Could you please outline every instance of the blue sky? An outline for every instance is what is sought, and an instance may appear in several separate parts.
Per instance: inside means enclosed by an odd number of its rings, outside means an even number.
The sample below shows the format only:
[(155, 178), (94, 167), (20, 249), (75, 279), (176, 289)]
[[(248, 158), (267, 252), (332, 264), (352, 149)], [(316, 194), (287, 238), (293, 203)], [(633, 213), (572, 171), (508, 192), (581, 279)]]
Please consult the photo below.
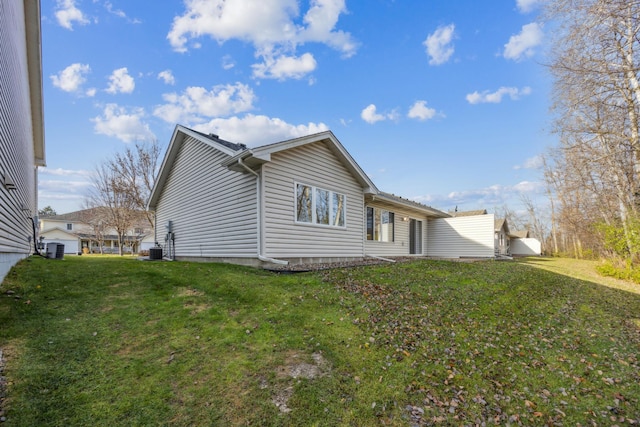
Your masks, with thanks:
[(549, 132), (550, 77), (544, 66), (545, 27), (536, 20), (542, 0), (451, 1), (395, 0), (161, 0), (41, 0), (47, 165), (39, 174), (39, 207), (50, 205), (60, 214), (82, 208), (91, 173), (100, 162), (134, 142), (155, 139), (165, 149), (176, 124), (218, 134), (225, 140), (256, 146), (330, 129), (380, 189), (443, 210), (493, 209), (505, 205), (518, 211), (522, 194), (538, 200), (543, 192), (539, 155), (553, 142)]

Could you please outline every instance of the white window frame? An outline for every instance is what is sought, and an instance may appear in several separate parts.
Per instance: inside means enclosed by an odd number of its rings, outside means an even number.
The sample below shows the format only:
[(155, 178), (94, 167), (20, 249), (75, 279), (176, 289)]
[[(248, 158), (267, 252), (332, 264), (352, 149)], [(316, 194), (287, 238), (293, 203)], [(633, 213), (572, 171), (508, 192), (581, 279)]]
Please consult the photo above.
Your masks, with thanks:
[[(395, 212), (387, 209), (381, 208), (374, 206), (365, 206), (365, 238), (368, 242), (389, 243), (395, 243), (396, 231), (396, 227)], [(376, 211), (380, 211), (380, 216), (382, 216), (384, 212), (393, 216), (393, 221), (389, 223), (393, 225), (391, 232), (391, 240), (385, 240), (381, 237), (385, 234), (381, 233), (376, 239), (375, 229), (376, 231)], [(372, 228), (372, 233), (370, 239), (369, 236), (368, 209), (373, 209)]]
[[(301, 225), (345, 229), (347, 228), (347, 221), (346, 217), (347, 209), (347, 196), (343, 193), (326, 189), (326, 188), (314, 186), (303, 182), (295, 182), (294, 185), (294, 212), (293, 212), (295, 224)], [(311, 222), (299, 221), (298, 218), (298, 186), (305, 186), (311, 188)], [(318, 223), (316, 205), (317, 196), (316, 195), (318, 190), (328, 192), (329, 223), (327, 224)], [(343, 197), (343, 218), (342, 225), (334, 225), (332, 220), (334, 195), (338, 194)]]

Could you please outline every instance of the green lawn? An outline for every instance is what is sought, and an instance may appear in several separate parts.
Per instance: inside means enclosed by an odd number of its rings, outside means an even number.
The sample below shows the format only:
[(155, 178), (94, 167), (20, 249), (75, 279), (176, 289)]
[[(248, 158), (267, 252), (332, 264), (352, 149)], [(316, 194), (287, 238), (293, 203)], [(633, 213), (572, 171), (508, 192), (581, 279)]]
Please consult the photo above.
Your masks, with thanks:
[(13, 269), (0, 288), (0, 346), (5, 364), (6, 390), (0, 404), (8, 426), (218, 425), (222, 426), (393, 425), (473, 425), (477, 423), (523, 425), (622, 425), (640, 423), (640, 294), (632, 287), (626, 290), (570, 277), (566, 270), (547, 271), (537, 267), (543, 261), (458, 263), (439, 261), (423, 261), (287, 275), (228, 265), (173, 262), (144, 262), (126, 258), (80, 256), (51, 261), (32, 256)]

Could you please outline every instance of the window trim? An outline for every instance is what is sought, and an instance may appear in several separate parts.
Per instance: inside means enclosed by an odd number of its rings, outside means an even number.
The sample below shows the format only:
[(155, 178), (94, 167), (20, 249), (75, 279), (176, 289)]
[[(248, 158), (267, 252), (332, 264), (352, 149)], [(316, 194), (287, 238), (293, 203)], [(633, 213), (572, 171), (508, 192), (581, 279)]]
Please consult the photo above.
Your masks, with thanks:
[(69, 231), (73, 231), (73, 223), (66, 223), (66, 230)]
[[(395, 243), (396, 229), (395, 212), (382, 208), (374, 206), (365, 206), (365, 238), (367, 242), (390, 243)], [(381, 240), (375, 239), (376, 217), (375, 210), (381, 211), (380, 217), (382, 218), (382, 212), (386, 212), (390, 214), (390, 218), (393, 218), (391, 224), (393, 224), (393, 227), (391, 231), (391, 240)], [(372, 209), (372, 228), (371, 239), (369, 239), (369, 209)]]
[[(337, 191), (333, 191), (323, 187), (320, 187), (309, 184), (303, 182), (295, 181), (293, 186), (294, 200), (294, 210), (293, 214), (294, 218), (294, 223), (297, 225), (311, 226), (324, 228), (343, 229), (347, 229), (347, 220), (346, 216), (347, 210), (347, 195)], [(298, 221), (298, 186), (305, 186), (311, 188), (311, 222)], [(328, 192), (328, 203), (329, 223), (325, 224), (317, 222), (317, 216), (316, 203), (317, 197), (316, 195), (318, 190)], [(334, 225), (332, 222), (334, 194), (343, 196), (343, 218), (342, 225)]]

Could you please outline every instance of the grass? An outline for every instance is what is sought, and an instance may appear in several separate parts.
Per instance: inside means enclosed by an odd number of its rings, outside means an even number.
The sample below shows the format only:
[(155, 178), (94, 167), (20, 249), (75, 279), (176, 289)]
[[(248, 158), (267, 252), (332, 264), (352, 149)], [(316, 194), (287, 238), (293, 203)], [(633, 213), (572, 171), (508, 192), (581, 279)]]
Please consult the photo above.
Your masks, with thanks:
[(472, 425), (481, 422), (518, 425), (604, 425), (640, 422), (640, 294), (567, 276), (570, 267), (555, 272), (522, 263), (497, 262), (461, 263), (422, 261), (291, 275), (281, 275), (235, 266), (217, 264), (145, 262), (129, 259), (82, 256), (60, 260), (27, 259), (14, 268), (0, 288), (0, 344), (5, 360), (6, 400), (2, 403), (8, 426), (223, 425)]

